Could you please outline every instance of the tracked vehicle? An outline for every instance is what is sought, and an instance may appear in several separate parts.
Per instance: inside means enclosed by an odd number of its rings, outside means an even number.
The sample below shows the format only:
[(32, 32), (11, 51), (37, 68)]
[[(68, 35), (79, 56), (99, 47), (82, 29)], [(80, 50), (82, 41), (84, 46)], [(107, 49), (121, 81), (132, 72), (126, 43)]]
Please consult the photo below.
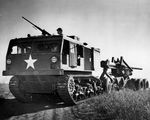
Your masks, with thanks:
[(13, 76), (10, 81), (9, 86), (10, 90), (15, 97), (19, 100), (24, 102), (28, 102), (33, 100), (35, 95), (48, 95), (52, 100), (51, 95), (53, 94), (58, 95), (61, 100), (68, 104), (75, 104), (82, 99), (98, 94), (101, 92), (100, 86), (101, 84), (98, 78), (94, 77), (92, 74), (93, 71), (99, 71), (100, 67), (96, 67), (100, 65), (100, 50), (93, 47), (89, 47), (86, 43), (81, 43), (78, 38), (79, 37), (73, 36), (67, 36), (60, 34), (56, 35), (52, 35), (46, 31), (40, 28), (23, 17), (27, 21), (29, 22), (42, 32), (42, 35), (38, 36), (33, 36), (29, 35), (25, 38), (19, 38), (10, 40), (10, 41), (6, 58), (6, 71), (3, 71), (3, 75), (11, 75)]
[[(124, 60), (122, 59), (119, 61), (120, 65), (115, 62), (115, 65), (109, 65), (108, 60), (104, 61), (100, 61), (100, 50), (96, 48), (90, 46), (85, 43), (80, 42), (78, 37), (74, 36), (66, 36), (62, 34), (62, 28), (57, 29), (58, 31), (58, 35), (52, 35), (34, 24), (27, 19), (23, 17), (24, 19), (35, 27), (43, 33), (39, 36), (31, 36), (29, 33), (28, 36), (24, 38), (18, 38), (10, 40), (10, 41), (6, 57), (6, 70), (2, 72), (4, 76), (13, 75), (9, 83), (9, 87), (12, 94), (19, 100), (23, 102), (29, 102), (33, 101), (39, 96), (43, 98), (54, 99), (52, 95), (57, 96), (58, 100), (64, 102), (67, 104), (76, 104), (94, 96), (101, 94), (106, 91), (108, 92), (114, 89), (118, 90), (124, 88), (128, 84), (131, 79), (128, 77), (132, 74), (132, 70), (126, 63), (122, 64)], [(111, 69), (111, 72), (108, 72), (108, 69)], [(121, 80), (124, 83), (119, 84)], [(103, 72), (101, 71), (103, 67)], [(136, 83), (134, 81), (133, 85)], [(147, 85), (148, 88), (148, 82)]]

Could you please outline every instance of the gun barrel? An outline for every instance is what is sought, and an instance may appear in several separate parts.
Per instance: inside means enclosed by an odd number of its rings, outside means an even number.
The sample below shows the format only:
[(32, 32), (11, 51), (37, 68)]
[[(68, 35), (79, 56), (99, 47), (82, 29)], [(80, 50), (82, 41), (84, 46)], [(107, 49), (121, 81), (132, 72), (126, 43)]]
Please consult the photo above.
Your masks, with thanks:
[[(108, 65), (109, 69), (116, 69), (118, 68), (114, 65), (110, 65), (112, 64)], [(136, 70), (143, 70), (143, 68), (131, 67), (130, 66), (131, 69)], [(129, 68), (127, 67), (126, 67), (124, 68)]]
[(37, 28), (41, 31), (43, 30), (37, 26), (30, 21), (24, 17), (22, 15), (22, 18)]
[(24, 17), (22, 15), (22, 18), (28, 22), (41, 31), (44, 36), (47, 35), (52, 35), (50, 33), (42, 29), (41, 28), (34, 24), (30, 21)]
[(141, 68), (131, 67), (132, 69), (137, 70), (143, 70), (143, 68)]

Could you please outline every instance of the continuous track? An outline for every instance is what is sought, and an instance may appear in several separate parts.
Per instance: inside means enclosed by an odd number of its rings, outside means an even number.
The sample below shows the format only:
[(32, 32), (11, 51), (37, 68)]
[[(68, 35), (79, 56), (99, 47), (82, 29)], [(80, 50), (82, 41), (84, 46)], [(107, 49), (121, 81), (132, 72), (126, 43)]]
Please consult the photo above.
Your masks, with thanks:
[[(122, 83), (120, 87), (120, 83), (120, 82), (111, 83), (106, 80), (108, 79), (101, 80), (91, 75), (66, 75), (62, 76), (54, 76), (51, 78), (56, 78), (57, 82), (55, 82), (52, 85), (56, 86), (54, 91), (49, 91), (49, 93), (45, 95), (44, 93), (42, 94), (43, 93), (36, 94), (28, 93), (21, 88), (23, 87), (20, 87), (24, 84), (21, 84), (22, 78), (17, 76), (12, 77), (11, 81), (10, 79), (9, 87), (12, 94), (19, 100), (23, 102), (30, 102), (36, 99), (40, 98), (41, 95), (43, 100), (44, 98), (48, 99), (50, 101), (54, 99), (55, 102), (56, 98), (57, 97), (53, 97), (50, 93), (55, 91), (55, 93), (58, 97), (59, 100), (57, 101), (62, 101), (66, 104), (72, 105), (74, 104), (78, 104), (96, 96), (97, 96), (105, 91), (106, 92), (112, 91), (108, 89), (110, 88), (113, 90), (119, 90), (125, 87), (131, 89), (135, 90), (146, 89), (149, 87), (149, 84), (147, 80), (135, 79), (130, 79), (125, 83), (125, 86)], [(113, 88), (113, 86), (117, 87), (118, 89)], [(48, 79), (47, 77), (47, 80), (54, 80), (52, 79)], [(34, 96), (32, 95), (36, 95), (36, 97)], [(37, 80), (34, 81), (37, 82)]]
[(62, 79), (58, 82), (57, 87), (57, 91), (59, 95), (66, 104), (77, 104), (84, 101), (89, 98), (99, 95), (101, 92), (102, 94), (102, 88), (100, 80), (92, 76), (87, 75), (83, 76), (79, 75), (70, 75), (65, 77), (63, 78), (65, 79)]

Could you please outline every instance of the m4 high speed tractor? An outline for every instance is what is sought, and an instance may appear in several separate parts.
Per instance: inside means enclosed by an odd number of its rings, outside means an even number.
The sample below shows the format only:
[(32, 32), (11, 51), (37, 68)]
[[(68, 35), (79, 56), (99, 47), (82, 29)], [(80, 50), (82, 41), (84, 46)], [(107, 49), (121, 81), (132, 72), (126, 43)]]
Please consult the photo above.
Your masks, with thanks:
[[(31, 22), (23, 17), (24, 19), (35, 27), (43, 33), (39, 36), (31, 36), (29, 33), (28, 36), (24, 38), (18, 38), (10, 40), (6, 57), (6, 70), (2, 72), (4, 76), (13, 76), (9, 83), (9, 87), (12, 94), (19, 100), (23, 102), (30, 102), (34, 100), (38, 96), (46, 96), (50, 99), (56, 99), (51, 96), (55, 95), (61, 101), (67, 104), (76, 104), (85, 100), (103, 93), (104, 91), (109, 92), (114, 89), (117, 90), (124, 88), (128, 83), (131, 84), (130, 81), (134, 81), (133, 84), (143, 85), (142, 88), (148, 88), (149, 84), (145, 79), (141, 81), (141, 80), (134, 80), (129, 78), (134, 68), (129, 67), (122, 58), (118, 63), (113, 59), (114, 65), (109, 65), (107, 60), (102, 62), (100, 59), (100, 50), (96, 48), (89, 46), (85, 43), (80, 42), (78, 37), (74, 36), (66, 36), (62, 34), (62, 28), (57, 29), (59, 35), (52, 35)], [(108, 69), (112, 71), (108, 72)], [(137, 81), (140, 81), (138, 84)]]

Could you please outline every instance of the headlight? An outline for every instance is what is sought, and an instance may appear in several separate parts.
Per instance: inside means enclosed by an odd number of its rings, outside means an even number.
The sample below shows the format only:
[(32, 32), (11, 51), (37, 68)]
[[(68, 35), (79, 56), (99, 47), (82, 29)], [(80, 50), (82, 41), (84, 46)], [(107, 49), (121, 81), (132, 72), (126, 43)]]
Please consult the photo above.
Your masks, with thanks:
[(52, 64), (53, 63), (56, 63), (57, 61), (57, 57), (55, 56), (54, 55), (51, 59)]
[(11, 59), (7, 59), (6, 63), (9, 64), (11, 64)]

